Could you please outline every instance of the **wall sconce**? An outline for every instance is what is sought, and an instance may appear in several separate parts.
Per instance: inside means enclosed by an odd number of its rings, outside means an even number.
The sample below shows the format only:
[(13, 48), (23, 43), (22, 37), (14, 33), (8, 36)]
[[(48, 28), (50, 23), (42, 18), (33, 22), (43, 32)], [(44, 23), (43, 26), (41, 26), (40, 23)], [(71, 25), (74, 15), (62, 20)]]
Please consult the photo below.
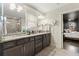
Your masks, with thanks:
[(58, 21), (56, 20), (53, 21), (53, 26), (57, 25), (58, 23)]

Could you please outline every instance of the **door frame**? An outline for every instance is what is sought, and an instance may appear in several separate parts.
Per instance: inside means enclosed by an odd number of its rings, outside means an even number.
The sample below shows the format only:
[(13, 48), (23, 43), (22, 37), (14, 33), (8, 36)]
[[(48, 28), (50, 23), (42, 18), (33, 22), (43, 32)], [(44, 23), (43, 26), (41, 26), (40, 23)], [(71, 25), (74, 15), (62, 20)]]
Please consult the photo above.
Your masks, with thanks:
[(63, 48), (64, 43), (63, 45), (64, 41), (63, 43), (64, 37), (63, 38), (64, 31), (63, 33), (64, 30), (63, 25), (64, 27), (63, 20), (63, 14), (74, 12), (79, 10), (79, 8), (77, 9), (66, 11), (61, 13), (61, 42), (62, 40), (61, 44), (61, 48)]

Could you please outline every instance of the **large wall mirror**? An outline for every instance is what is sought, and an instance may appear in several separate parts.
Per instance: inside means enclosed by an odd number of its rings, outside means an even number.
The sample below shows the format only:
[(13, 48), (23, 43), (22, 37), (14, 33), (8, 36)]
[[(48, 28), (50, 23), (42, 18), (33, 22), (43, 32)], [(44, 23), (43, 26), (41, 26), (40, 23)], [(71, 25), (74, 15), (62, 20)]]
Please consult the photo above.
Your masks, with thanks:
[(38, 18), (39, 12), (35, 10), (31, 7), (26, 5), (27, 4), (15, 3), (3, 3), (3, 35), (17, 34), (20, 33), (28, 34), (30, 32), (36, 32), (38, 29)]
[(3, 30), (2, 32), (3, 29), (3, 25), (2, 16), (2, 3), (0, 3), (0, 39), (2, 35)]
[(3, 27), (4, 25), (3, 30), (4, 28), (3, 33), (5, 35), (17, 33), (21, 33), (22, 25), (22, 21), (25, 20), (25, 13), (23, 5), (19, 3), (20, 4), (16, 4), (4, 3), (3, 6), (3, 10), (4, 14), (3, 12), (4, 19), (4, 23)]

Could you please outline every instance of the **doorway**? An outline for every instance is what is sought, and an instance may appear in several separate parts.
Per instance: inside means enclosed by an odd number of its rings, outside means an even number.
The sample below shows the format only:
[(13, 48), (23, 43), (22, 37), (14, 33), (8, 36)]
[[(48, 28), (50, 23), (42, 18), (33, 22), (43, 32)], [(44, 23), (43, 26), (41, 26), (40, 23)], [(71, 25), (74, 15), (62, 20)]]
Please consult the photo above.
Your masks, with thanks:
[(63, 14), (63, 48), (70, 52), (74, 52), (72, 53), (79, 55), (79, 18), (78, 14), (79, 16), (79, 11), (73, 11), (75, 12), (71, 12), (69, 13)]

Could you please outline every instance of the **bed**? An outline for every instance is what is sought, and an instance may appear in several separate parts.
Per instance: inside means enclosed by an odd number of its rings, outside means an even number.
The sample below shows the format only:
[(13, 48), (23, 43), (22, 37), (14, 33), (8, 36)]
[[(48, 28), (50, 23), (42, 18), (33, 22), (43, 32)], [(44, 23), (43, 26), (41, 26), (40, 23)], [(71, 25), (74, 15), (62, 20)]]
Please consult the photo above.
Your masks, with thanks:
[(67, 38), (75, 40), (79, 40), (79, 32), (71, 32), (69, 33), (64, 33), (64, 37)]

